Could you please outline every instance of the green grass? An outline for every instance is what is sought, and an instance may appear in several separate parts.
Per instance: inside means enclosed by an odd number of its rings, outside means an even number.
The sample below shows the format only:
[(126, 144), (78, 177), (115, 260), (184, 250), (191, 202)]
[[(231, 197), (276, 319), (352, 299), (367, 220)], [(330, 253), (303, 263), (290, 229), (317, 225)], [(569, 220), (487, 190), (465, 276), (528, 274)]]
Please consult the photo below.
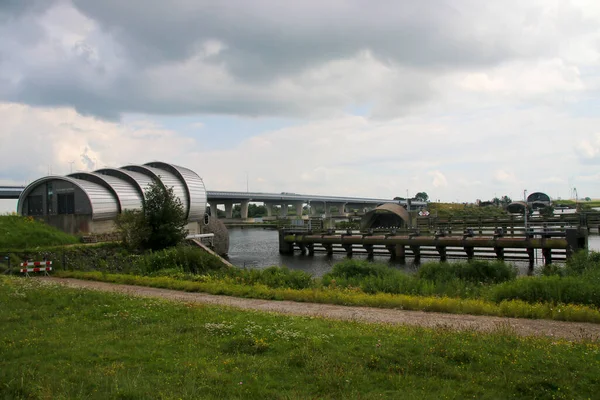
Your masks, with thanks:
[(16, 215), (0, 215), (0, 251), (19, 249), (19, 250), (40, 247), (62, 245), (80, 243), (79, 237), (67, 234), (42, 222), (29, 217), (24, 217)]
[(0, 309), (0, 398), (61, 399), (73, 398), (112, 399), (162, 398), (249, 399), (336, 399), (347, 398), (460, 399), (467, 398), (490, 399), (520, 398), (529, 399), (558, 399), (595, 398), (600, 380), (600, 349), (597, 343), (585, 340), (575, 343), (543, 338), (521, 338), (502, 327), (490, 334), (389, 326), (242, 311), (221, 307), (199, 306), (83, 290), (68, 289), (38, 284), (35, 280), (0, 278), (0, 304), (11, 304)]

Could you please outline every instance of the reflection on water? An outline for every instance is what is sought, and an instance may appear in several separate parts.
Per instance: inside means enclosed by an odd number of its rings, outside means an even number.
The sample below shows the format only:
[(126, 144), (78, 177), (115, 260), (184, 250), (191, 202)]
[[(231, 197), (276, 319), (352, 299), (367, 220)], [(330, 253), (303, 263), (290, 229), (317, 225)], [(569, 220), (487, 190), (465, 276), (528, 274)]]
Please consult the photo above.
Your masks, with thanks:
[[(229, 261), (239, 267), (262, 269), (271, 266), (286, 266), (292, 269), (302, 270), (315, 276), (321, 276), (330, 271), (332, 265), (347, 258), (344, 253), (336, 253), (330, 256), (317, 251), (314, 256), (304, 255), (297, 252), (293, 255), (280, 255), (278, 249), (278, 232), (274, 230), (252, 228), (248, 229), (229, 228), (230, 240)], [(413, 264), (411, 259), (407, 257), (406, 264), (391, 261), (389, 256), (375, 255), (373, 259), (376, 262), (387, 263), (391, 266), (409, 272), (414, 272), (418, 267)], [(600, 252), (600, 236), (595, 235), (589, 237), (589, 248)], [(522, 274), (527, 272), (527, 262), (514, 262)], [(355, 254), (353, 259), (367, 259), (366, 255)], [(436, 258), (422, 258), (422, 262), (427, 262)], [(536, 258), (541, 261), (541, 254)]]

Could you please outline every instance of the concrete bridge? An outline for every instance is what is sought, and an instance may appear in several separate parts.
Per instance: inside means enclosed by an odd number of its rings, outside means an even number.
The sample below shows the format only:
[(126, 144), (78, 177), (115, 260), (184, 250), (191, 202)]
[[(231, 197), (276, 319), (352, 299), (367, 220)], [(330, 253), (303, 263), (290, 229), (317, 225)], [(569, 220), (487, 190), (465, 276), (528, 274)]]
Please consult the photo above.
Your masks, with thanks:
[[(345, 216), (348, 211), (371, 209), (382, 203), (394, 202), (403, 205), (407, 204), (406, 200), (399, 201), (390, 199), (336, 196), (310, 195), (285, 192), (277, 193), (220, 191), (207, 191), (207, 199), (214, 215), (218, 205), (223, 205), (225, 210), (226, 218), (232, 218), (233, 212), (233, 206), (239, 204), (241, 208), (241, 219), (248, 219), (248, 206), (250, 202), (264, 203), (269, 217), (274, 216), (274, 207), (279, 206), (279, 216), (287, 216), (289, 206), (295, 207), (296, 215), (301, 217), (304, 205), (308, 205), (313, 216), (320, 210), (327, 216), (332, 216), (332, 208), (336, 208), (338, 216)], [(0, 199), (18, 199), (24, 187), (18, 186), (0, 186)], [(413, 207), (426, 206), (427, 202), (413, 201), (409, 204)]]

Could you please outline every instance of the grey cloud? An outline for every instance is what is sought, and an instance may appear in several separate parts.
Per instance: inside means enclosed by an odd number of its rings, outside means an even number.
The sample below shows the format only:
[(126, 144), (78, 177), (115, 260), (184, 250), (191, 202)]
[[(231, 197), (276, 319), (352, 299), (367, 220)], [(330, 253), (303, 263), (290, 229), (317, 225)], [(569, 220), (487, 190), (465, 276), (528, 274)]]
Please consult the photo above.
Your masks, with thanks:
[[(294, 116), (315, 115), (362, 103), (374, 104), (373, 115), (383, 117), (402, 114), (434, 97), (436, 91), (429, 83), (441, 74), (459, 70), (476, 70), (519, 58), (533, 58), (555, 55), (557, 46), (551, 34), (525, 34), (529, 30), (539, 32), (541, 8), (521, 5), (520, 0), (508, 0), (502, 4), (472, 0), (424, 0), (416, 2), (350, 0), (331, 2), (311, 0), (296, 2), (268, 0), (247, 1), (237, 0), (220, 2), (196, 0), (102, 0), (10, 0), (0, 4), (0, 18), (8, 18), (11, 27), (0, 30), (0, 99), (38, 105), (72, 105), (81, 113), (117, 120), (123, 112), (174, 114), (205, 113)], [(95, 24), (86, 37), (69, 48), (60, 47), (40, 21), (53, 6), (74, 7)], [(324, 80), (305, 76), (307, 72), (339, 60), (352, 60), (365, 51), (378, 63), (390, 71), (388, 84), (363, 79), (367, 67), (349, 72), (339, 68)], [(588, 32), (592, 28), (581, 14), (566, 7), (558, 22), (562, 29)], [(180, 68), (201, 55), (203, 43), (210, 40), (222, 42), (225, 47), (221, 52), (204, 57), (187, 69)], [(58, 26), (70, 27), (69, 15), (53, 23)]]

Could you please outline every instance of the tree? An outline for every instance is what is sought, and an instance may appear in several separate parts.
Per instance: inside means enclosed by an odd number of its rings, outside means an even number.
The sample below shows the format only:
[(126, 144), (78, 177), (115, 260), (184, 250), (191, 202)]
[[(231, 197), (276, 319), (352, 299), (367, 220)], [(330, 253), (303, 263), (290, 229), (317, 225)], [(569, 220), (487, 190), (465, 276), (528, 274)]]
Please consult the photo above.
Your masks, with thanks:
[(512, 203), (512, 199), (506, 195), (504, 195), (500, 200), (501, 204), (505, 207)]
[(544, 217), (552, 217), (554, 214), (554, 208), (552, 205), (548, 205), (543, 207), (539, 210), (540, 215)]
[(164, 188), (160, 183), (156, 182), (151, 183), (145, 193), (145, 200), (142, 211), (128, 211), (121, 214), (117, 220), (117, 227), (127, 245), (134, 248), (158, 250), (177, 245), (184, 240), (187, 235), (186, 227), (187, 223), (183, 206), (180, 199), (175, 196), (172, 188)]
[(427, 202), (429, 199), (429, 197), (427, 193), (425, 192), (418, 192), (414, 197), (414, 199), (418, 201), (422, 201)]

